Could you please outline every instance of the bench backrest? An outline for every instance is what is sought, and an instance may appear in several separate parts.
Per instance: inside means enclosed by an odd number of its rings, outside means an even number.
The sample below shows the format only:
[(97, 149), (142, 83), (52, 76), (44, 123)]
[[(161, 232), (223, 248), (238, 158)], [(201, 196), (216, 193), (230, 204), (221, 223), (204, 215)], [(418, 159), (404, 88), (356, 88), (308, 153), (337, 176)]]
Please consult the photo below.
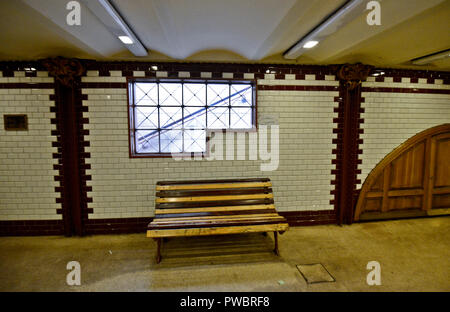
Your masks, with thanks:
[(276, 213), (270, 179), (266, 178), (253, 178), (251, 179), (234, 179), (191, 181), (169, 181), (157, 182), (156, 193), (155, 218), (192, 217), (214, 215), (261, 214)]

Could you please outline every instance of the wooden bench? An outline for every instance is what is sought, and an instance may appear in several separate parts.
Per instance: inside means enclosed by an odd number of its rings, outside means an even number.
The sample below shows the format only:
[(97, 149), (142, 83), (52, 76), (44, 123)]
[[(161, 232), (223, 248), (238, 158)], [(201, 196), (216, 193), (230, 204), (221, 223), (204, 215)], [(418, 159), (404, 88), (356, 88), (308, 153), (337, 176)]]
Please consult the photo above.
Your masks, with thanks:
[(148, 224), (147, 237), (154, 238), (157, 242), (156, 263), (161, 262), (161, 247), (163, 238), (185, 236), (193, 236), (246, 233), (253, 232), (274, 232), (275, 254), (279, 255), (277, 233), (283, 234), (288, 228), (288, 224), (285, 218), (279, 215), (275, 209), (270, 179), (265, 178), (259, 179), (238, 179), (191, 181), (175, 181), (157, 182), (156, 189), (156, 195), (155, 216), (153, 221)]

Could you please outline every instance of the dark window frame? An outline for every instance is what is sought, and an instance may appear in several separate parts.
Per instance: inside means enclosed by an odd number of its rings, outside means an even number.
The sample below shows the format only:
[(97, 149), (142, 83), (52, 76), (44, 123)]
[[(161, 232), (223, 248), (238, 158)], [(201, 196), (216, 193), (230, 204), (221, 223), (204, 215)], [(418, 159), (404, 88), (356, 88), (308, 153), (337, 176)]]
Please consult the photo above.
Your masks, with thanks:
[[(128, 124), (129, 156), (131, 158), (170, 158), (174, 156), (179, 157), (208, 157), (209, 153), (209, 142), (211, 132), (216, 132), (228, 130), (234, 132), (257, 132), (257, 79), (236, 79), (214, 78), (168, 78), (164, 77), (158, 78), (133, 78), (127, 77), (127, 102)], [(134, 107), (136, 106), (134, 102), (134, 82), (163, 83), (202, 83), (206, 84), (210, 83), (229, 84), (250, 84), (252, 87), (252, 98), (253, 102), (251, 106), (252, 110), (252, 128), (222, 128), (209, 129), (207, 123), (205, 126), (205, 132), (206, 140), (205, 144), (206, 150), (205, 152), (191, 152), (169, 153), (138, 153), (136, 150), (135, 134), (136, 130), (134, 126), (135, 112)], [(230, 108), (230, 104), (227, 106), (222, 106)]]

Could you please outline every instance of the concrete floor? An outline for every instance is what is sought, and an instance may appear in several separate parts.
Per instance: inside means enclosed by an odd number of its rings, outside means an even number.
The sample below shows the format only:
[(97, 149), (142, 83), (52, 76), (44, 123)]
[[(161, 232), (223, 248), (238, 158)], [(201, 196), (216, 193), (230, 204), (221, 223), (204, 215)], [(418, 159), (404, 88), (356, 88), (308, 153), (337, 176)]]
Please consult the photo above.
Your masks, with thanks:
[[(143, 234), (91, 236), (82, 238), (50, 237), (0, 237), (0, 291), (450, 291), (450, 217), (429, 218), (363, 223), (340, 227), (333, 225), (290, 228), (288, 232), (280, 236), (280, 258), (271, 253), (273, 235), (250, 234), (170, 239), (163, 247), (163, 260), (158, 266), (154, 261), (155, 242)], [(313, 284), (307, 284), (295, 265), (321, 263), (337, 281)], [(81, 266), (81, 286), (70, 286), (66, 285), (67, 262), (77, 260)], [(366, 277), (369, 272), (365, 265), (373, 259), (381, 264), (381, 286), (367, 286)]]

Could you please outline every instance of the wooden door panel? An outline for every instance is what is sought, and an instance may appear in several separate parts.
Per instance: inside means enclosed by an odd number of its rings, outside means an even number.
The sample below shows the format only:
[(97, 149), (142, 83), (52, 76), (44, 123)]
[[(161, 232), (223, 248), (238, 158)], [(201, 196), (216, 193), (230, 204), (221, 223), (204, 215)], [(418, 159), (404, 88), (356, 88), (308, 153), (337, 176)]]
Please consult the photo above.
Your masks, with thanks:
[(437, 194), (433, 196), (432, 201), (432, 209), (437, 209), (450, 208), (450, 194)]
[(354, 216), (355, 221), (366, 219), (377, 219), (444, 214), (450, 214), (450, 124), (444, 124), (424, 131), (412, 137), (386, 156), (371, 172), (364, 183), (359, 195)]
[(450, 163), (449, 159), (450, 159), (450, 135), (441, 135), (434, 138), (436, 151), (435, 154), (436, 155), (434, 173), (434, 181), (433, 188), (442, 187), (446, 187), (450, 186)]
[(406, 210), (420, 210), (422, 206), (422, 200), (423, 196), (403, 196), (399, 197), (393, 197), (388, 199), (388, 207), (387, 211)]
[(424, 167), (425, 149), (425, 142), (421, 142), (408, 150), (402, 155), (396, 159), (391, 163), (390, 176), (389, 180), (390, 182), (389, 188), (392, 189), (419, 188), (423, 188)]

